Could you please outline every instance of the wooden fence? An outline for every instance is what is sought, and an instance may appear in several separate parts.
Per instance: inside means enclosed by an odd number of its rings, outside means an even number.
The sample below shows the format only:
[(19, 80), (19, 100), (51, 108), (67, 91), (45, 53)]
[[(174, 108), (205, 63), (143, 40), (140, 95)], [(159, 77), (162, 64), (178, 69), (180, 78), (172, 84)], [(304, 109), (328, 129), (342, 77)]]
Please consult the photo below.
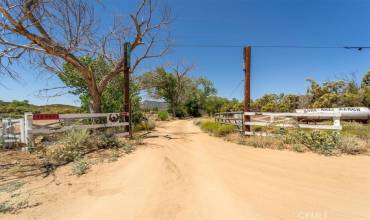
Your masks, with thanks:
[(241, 132), (243, 128), (243, 116), (244, 112), (224, 112), (222, 113), (216, 113), (215, 116), (215, 121), (221, 123), (225, 124), (229, 124), (236, 125)]

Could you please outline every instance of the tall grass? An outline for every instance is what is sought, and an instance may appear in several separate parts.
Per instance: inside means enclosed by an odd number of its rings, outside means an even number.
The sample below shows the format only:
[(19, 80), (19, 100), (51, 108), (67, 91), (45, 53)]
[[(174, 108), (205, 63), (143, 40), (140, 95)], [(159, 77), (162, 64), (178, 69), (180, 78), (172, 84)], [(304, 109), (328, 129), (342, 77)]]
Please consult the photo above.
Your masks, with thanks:
[(346, 136), (350, 136), (355, 137), (368, 141), (370, 140), (370, 125), (368, 124), (363, 124), (355, 122), (343, 122), (342, 125), (343, 127), (342, 134)]

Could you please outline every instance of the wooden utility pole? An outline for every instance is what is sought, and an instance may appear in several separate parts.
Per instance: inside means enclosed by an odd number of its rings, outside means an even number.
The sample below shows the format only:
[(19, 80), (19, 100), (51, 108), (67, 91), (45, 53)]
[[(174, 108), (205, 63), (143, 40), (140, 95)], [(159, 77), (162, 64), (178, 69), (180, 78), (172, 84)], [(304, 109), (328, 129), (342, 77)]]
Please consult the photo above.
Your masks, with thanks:
[[(244, 70), (245, 74), (244, 81), (244, 112), (248, 112), (250, 111), (250, 107), (251, 91), (250, 86), (251, 72), (250, 74), (251, 68), (251, 47), (249, 46), (244, 48)], [(244, 125), (246, 124), (243, 125), (245, 133), (246, 132), (250, 132), (252, 130), (251, 129), (250, 125)], [(246, 122), (250, 122), (251, 120), (250, 116), (245, 116), (244, 114), (244, 123)]]
[(124, 87), (123, 91), (124, 95), (124, 111), (129, 114), (125, 117), (125, 121), (129, 123), (128, 130), (130, 138), (132, 137), (132, 113), (131, 108), (130, 89), (130, 69), (131, 49), (131, 44), (127, 41), (124, 45)]

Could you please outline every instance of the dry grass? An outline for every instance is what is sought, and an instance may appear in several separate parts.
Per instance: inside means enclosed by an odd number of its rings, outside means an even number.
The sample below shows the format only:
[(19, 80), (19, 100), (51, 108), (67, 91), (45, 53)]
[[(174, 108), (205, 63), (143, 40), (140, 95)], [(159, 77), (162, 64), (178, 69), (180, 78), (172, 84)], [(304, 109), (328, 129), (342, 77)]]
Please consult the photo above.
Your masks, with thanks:
[(354, 136), (341, 135), (340, 133), (327, 131), (316, 131), (292, 130), (280, 136), (271, 137), (251, 136), (244, 136), (236, 132), (231, 133), (225, 136), (224, 140), (243, 145), (250, 146), (256, 148), (264, 148), (282, 150), (289, 150), (301, 153), (309, 151), (321, 154), (328, 155), (351, 154), (351, 155), (362, 154), (368, 154), (370, 147), (368, 141)]

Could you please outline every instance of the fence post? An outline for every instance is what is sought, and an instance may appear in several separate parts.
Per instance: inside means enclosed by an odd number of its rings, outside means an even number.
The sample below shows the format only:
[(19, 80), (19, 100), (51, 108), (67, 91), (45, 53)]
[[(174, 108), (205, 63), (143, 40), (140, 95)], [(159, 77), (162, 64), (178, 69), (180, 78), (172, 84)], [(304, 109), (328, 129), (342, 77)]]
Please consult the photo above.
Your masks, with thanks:
[(333, 117), (333, 122), (334, 120), (333, 126), (335, 129), (339, 129), (340, 130), (341, 129), (340, 116), (337, 116)]
[(7, 126), (6, 128), (7, 124), (7, 120), (3, 118), (2, 121), (2, 135), (1, 133), (2, 137), (2, 138), (4, 141), (5, 143), (6, 134)]
[(24, 115), (24, 125), (25, 123), (24, 134), (25, 142), (28, 146), (29, 139), (33, 136), (28, 132), (32, 130), (32, 128), (33, 114), (30, 112), (26, 112)]
[(24, 121), (26, 120), (22, 119), (19, 119), (20, 135), (20, 142), (22, 143), (26, 143), (25, 132), (25, 125)]

